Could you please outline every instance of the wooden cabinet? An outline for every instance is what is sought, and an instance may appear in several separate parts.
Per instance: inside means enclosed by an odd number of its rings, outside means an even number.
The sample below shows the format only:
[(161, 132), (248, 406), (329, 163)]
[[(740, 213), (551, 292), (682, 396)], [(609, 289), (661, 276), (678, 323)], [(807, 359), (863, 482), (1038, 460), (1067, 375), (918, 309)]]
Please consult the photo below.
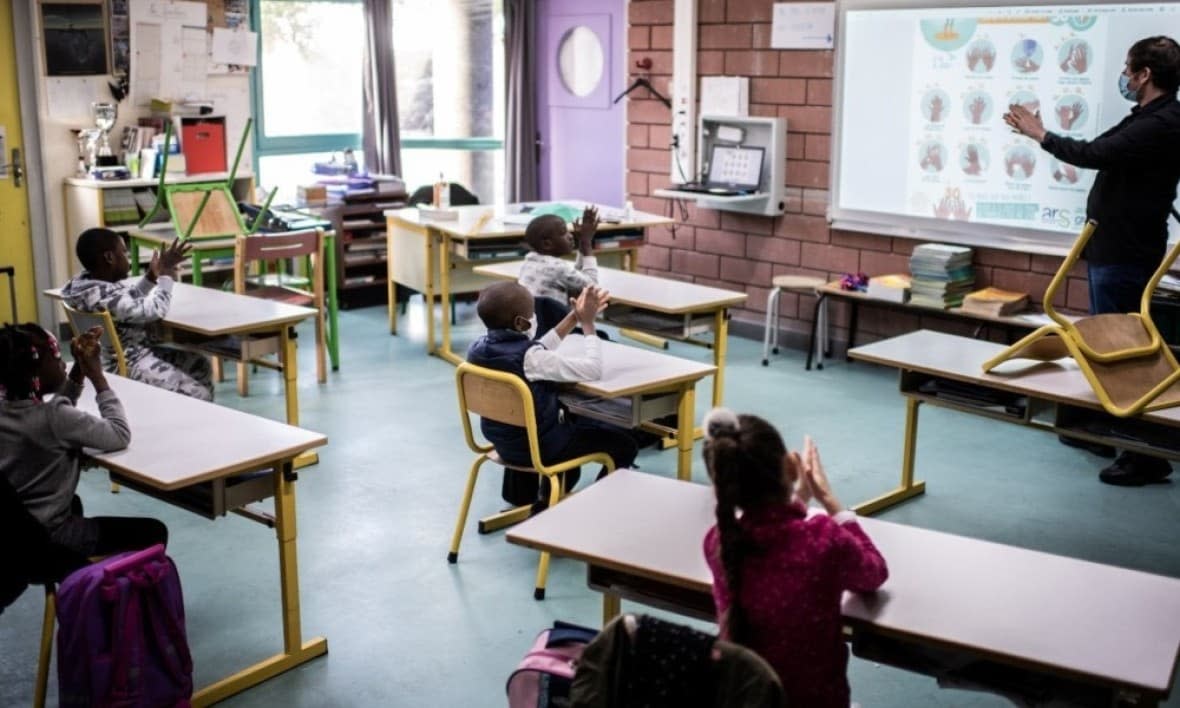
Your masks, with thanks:
[[(150, 210), (156, 199), (158, 180), (138, 179), (102, 181), (85, 178), (67, 178), (65, 182), (66, 236), (71, 244), (81, 232), (89, 228), (104, 227), (119, 231), (126, 231), (136, 227), (140, 219)], [(253, 177), (249, 175), (235, 177), (232, 191), (237, 201), (254, 202)], [(224, 180), (227, 175), (207, 174), (206, 175), (176, 176), (167, 180), (169, 184), (204, 182)], [(170, 223), (166, 209), (162, 209), (156, 218), (163, 227)]]
[(386, 225), (384, 211), (405, 206), (406, 194), (401, 191), (347, 197), (344, 202), (317, 209), (309, 210), (332, 222), (332, 227), (336, 233), (336, 251), (337, 283), (340, 305), (345, 308), (386, 302)]

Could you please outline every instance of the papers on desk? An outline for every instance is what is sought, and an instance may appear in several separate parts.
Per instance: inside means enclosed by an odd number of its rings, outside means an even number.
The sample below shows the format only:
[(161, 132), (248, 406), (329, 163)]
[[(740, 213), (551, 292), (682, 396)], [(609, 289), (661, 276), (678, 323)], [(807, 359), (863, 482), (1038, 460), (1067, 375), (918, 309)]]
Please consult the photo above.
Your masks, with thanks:
[(507, 214), (501, 217), (500, 220), (504, 225), (526, 225), (535, 217), (530, 213), (519, 213), (515, 214)]

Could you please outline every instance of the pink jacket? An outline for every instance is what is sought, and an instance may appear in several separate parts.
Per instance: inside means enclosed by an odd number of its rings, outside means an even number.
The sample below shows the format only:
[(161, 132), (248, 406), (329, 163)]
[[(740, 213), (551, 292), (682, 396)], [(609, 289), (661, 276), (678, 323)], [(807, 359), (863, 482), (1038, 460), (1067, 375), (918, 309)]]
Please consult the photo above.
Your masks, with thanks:
[[(884, 559), (850, 512), (831, 517), (821, 513), (808, 517), (803, 505), (793, 504), (750, 510), (739, 519), (748, 543), (741, 571), (740, 605), (743, 610), (748, 634), (741, 642), (757, 652), (778, 672), (789, 705), (813, 708), (848, 708), (850, 695), (846, 674), (848, 652), (841, 634), (841, 599), (844, 591), (873, 592), (883, 584), (889, 574)], [(713, 594), (719, 617), (733, 603), (720, 557), (720, 538), (715, 525), (704, 537), (704, 554), (714, 576)]]

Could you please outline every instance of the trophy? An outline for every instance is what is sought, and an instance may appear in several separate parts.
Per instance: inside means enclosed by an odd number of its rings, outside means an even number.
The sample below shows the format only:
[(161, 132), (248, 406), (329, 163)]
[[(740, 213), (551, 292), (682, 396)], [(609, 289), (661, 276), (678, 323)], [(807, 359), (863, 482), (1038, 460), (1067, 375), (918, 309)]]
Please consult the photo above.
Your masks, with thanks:
[(109, 102), (97, 102), (91, 104), (95, 125), (99, 133), (98, 146), (94, 161), (95, 166), (111, 166), (119, 164), (111, 151), (109, 143), (109, 133), (114, 126), (117, 115), (117, 105)]

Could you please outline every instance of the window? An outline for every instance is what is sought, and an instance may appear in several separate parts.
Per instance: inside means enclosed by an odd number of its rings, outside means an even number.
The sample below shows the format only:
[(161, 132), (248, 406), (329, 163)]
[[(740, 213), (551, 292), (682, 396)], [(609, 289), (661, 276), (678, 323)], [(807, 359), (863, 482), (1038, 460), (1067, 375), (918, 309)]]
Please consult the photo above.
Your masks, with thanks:
[[(469, 187), (486, 204), (503, 199), (504, 52), (501, 0), (393, 0), (394, 42), (404, 178), (409, 189), (436, 181), (440, 175)], [(311, 181), (311, 164), (351, 147), (360, 160), (363, 107), (362, 74), (364, 19), (360, 0), (253, 0), (261, 38), (261, 59), (255, 82), (256, 148), (259, 185), (266, 188), (280, 187), (278, 201), (292, 201), (296, 185)]]

